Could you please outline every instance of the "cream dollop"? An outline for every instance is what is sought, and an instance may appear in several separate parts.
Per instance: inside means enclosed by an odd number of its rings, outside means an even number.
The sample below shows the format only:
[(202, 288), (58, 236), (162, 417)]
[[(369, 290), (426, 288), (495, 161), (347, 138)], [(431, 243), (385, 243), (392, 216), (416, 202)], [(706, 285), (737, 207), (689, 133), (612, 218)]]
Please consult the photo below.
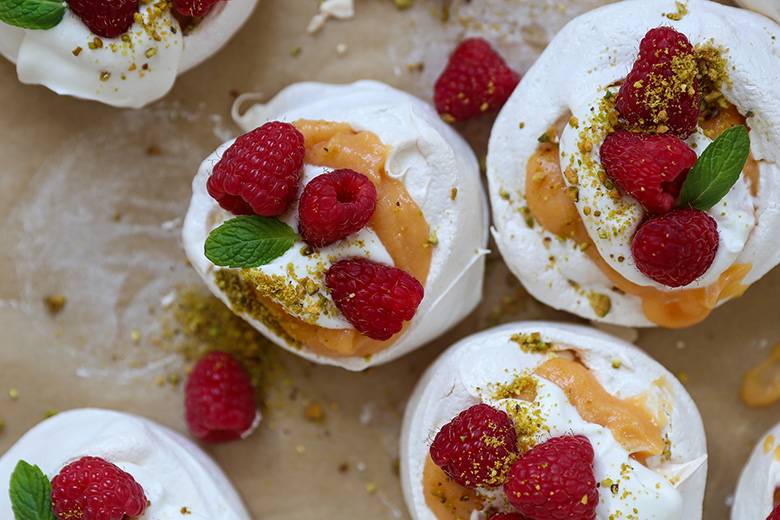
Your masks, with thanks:
[[(305, 346), (295, 348), (261, 322), (246, 314), (241, 316), (279, 345), (310, 360), (357, 370), (392, 360), (428, 342), (452, 327), (475, 307), (481, 298), (482, 280), (487, 232), (487, 207), (480, 181), (477, 161), (467, 143), (441, 120), (429, 105), (406, 93), (374, 81), (362, 81), (347, 85), (330, 85), (318, 83), (298, 83), (284, 89), (266, 105), (253, 105), (242, 115), (235, 109), (234, 118), (245, 132), (270, 120), (295, 121), (299, 119), (324, 120), (349, 124), (354, 131), (371, 131), (392, 150), (385, 163), (385, 174), (402, 181), (410, 195), (420, 208), (436, 240), (432, 247), (431, 267), (425, 285), (425, 296), (409, 326), (400, 338), (387, 348), (369, 357), (328, 356)], [(205, 190), (206, 180), (228, 142), (205, 160), (193, 182), (193, 197), (183, 225), (184, 249), (193, 266), (215, 294), (228, 304), (228, 298), (214, 281), (215, 266), (204, 256), (204, 243), (211, 230), (232, 215), (221, 209)], [(261, 269), (270, 271), (291, 263), (303, 274), (312, 261), (325, 271), (332, 262), (357, 254), (391, 264), (391, 259), (380, 242), (350, 237), (321, 250), (315, 259), (299, 254), (304, 243), (298, 242), (280, 259)], [(339, 313), (325, 312), (317, 316), (318, 324), (331, 328), (352, 328)], [(282, 218), (295, 225), (294, 209)], [(324, 307), (332, 311), (335, 307), (330, 303)], [(239, 107), (246, 98), (237, 100)]]
[[(401, 440), (401, 478), (405, 498), (414, 520), (436, 520), (435, 516), (427, 506), (423, 484), (423, 470), (433, 436), (442, 426), (468, 407), (483, 402), (516, 414), (518, 410), (534, 408), (533, 417), (542, 419), (541, 434), (545, 438), (568, 434), (581, 434), (587, 436), (594, 448), (594, 473), (597, 481), (620, 482), (620, 493), (613, 494), (609, 487), (600, 487), (596, 519), (601, 520), (628, 517), (662, 520), (701, 520), (707, 463), (705, 435), (699, 411), (681, 384), (663, 367), (638, 348), (611, 336), (582, 326), (544, 322), (509, 323), (465, 338), (448, 349), (428, 368), (411, 396), (403, 422)], [(549, 352), (523, 352), (516, 338), (536, 333), (558, 355), (577, 359), (592, 373), (608, 393), (620, 398), (640, 395), (648, 407), (659, 414), (661, 432), (670, 449), (668, 455), (649, 457), (645, 467), (633, 459), (606, 428), (583, 420), (562, 389), (531, 372), (550, 358)], [(513, 398), (496, 399), (490, 390), (524, 376), (535, 378), (537, 385), (537, 396), (533, 403)], [(490, 502), (494, 507), (510, 512), (500, 494)], [(484, 513), (474, 511), (470, 520), (484, 520)]]
[(190, 34), (184, 36), (182, 29), (168, 8), (161, 10), (154, 4), (141, 3), (138, 12), (140, 16), (123, 36), (112, 38), (97, 38), (71, 10), (67, 8), (61, 22), (53, 28), (45, 30), (27, 30), (0, 22), (0, 53), (17, 65), (17, 74), (20, 81), (28, 84), (40, 84), (60, 94), (99, 101), (113, 106), (138, 108), (162, 97), (172, 88), (177, 75), (205, 60), (220, 49), (245, 22), (256, 5), (257, 0), (232, 0), (217, 3)]
[[(662, 25), (671, 26), (687, 36), (693, 44), (711, 44), (721, 49), (728, 63), (729, 80), (721, 87), (724, 95), (749, 121), (752, 155), (758, 162), (760, 173), (758, 196), (752, 198), (745, 182), (740, 182), (709, 213), (718, 221), (720, 241), (717, 257), (706, 274), (686, 288), (708, 285), (735, 263), (753, 264), (742, 283), (749, 286), (780, 262), (780, 252), (774, 247), (772, 236), (780, 226), (778, 150), (772, 143), (780, 142), (780, 131), (773, 123), (780, 115), (780, 108), (774, 85), (780, 69), (776, 56), (780, 50), (780, 44), (773, 38), (780, 33), (780, 27), (758, 14), (702, 0), (690, 0), (681, 14), (674, 0), (629, 0), (592, 11), (573, 20), (554, 39), (521, 82), (497, 118), (490, 138), (487, 173), (494, 218), (494, 238), (510, 268), (534, 296), (550, 305), (590, 319), (630, 326), (654, 326), (643, 314), (640, 298), (617, 291), (584, 251), (570, 240), (560, 240), (539, 226), (529, 227), (521, 210), (524, 205), (526, 165), (539, 144), (537, 138), (563, 118), (579, 115), (580, 131), (567, 124), (561, 137), (560, 154), (568, 161), (586, 156), (598, 159), (598, 142), (586, 155), (578, 149), (579, 133), (594, 116), (590, 110), (612, 85), (623, 80), (635, 61), (639, 42), (649, 29)], [(584, 190), (577, 206), (589, 235), (608, 265), (632, 282), (672, 293), (676, 291), (654, 282), (637, 270), (631, 257), (630, 240), (645, 212), (626, 194), (617, 201)], [(607, 294), (611, 301), (611, 310), (601, 317), (594, 311), (587, 294)], [(689, 142), (696, 142), (700, 154), (707, 139), (698, 132)], [(595, 219), (594, 202), (603, 206)]]
[(765, 520), (773, 510), (776, 490), (780, 485), (780, 422), (763, 435), (753, 450), (748, 461), (741, 472), (734, 497), (734, 501), (731, 511), (731, 520)]
[[(142, 417), (115, 411), (99, 409), (76, 409), (60, 413), (39, 423), (20, 438), (0, 459), (0, 482), (7, 486), (14, 468), (20, 460), (39, 467), (50, 480), (67, 464), (85, 456), (101, 457), (131, 474), (142, 487), (150, 505), (138, 520), (168, 520), (182, 517), (183, 508), (190, 512), (185, 517), (192, 520), (222, 519), (227, 520), (250, 520), (250, 516), (237, 492), (219, 466), (202, 450), (190, 440), (176, 432)], [(0, 492), (0, 517), (13, 518), (9, 494)]]

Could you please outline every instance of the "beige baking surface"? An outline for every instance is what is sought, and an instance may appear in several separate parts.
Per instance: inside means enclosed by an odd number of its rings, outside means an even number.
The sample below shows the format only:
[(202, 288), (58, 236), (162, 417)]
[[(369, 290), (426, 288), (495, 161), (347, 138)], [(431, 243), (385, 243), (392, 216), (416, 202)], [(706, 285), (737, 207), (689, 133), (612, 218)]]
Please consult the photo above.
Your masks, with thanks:
[[(217, 57), (181, 78), (165, 100), (136, 112), (58, 96), (40, 87), (18, 85), (13, 65), (0, 61), (0, 127), (4, 131), (0, 149), (0, 413), (0, 453), (49, 411), (94, 405), (139, 413), (183, 432), (181, 387), (157, 382), (184, 369), (183, 359), (152, 344), (172, 310), (160, 301), (184, 287), (202, 289), (180, 252), (180, 222), (188, 203), (191, 179), (201, 159), (236, 131), (228, 113), (235, 93), (259, 90), (270, 97), (288, 83), (303, 80), (346, 82), (366, 77), (382, 80), (429, 99), (432, 84), (454, 42), (467, 34), (485, 33), (519, 70), (526, 70), (546, 40), (564, 21), (603, 1), (539, 1), (531, 8), (522, 0), (451, 2), (449, 22), (439, 22), (440, 0), (417, 0), (412, 10), (398, 11), (391, 0), (357, 0), (357, 16), (351, 21), (330, 21), (317, 36), (306, 35), (305, 27), (316, 10), (317, 0), (263, 0), (247, 25)], [(502, 321), (544, 317), (571, 321), (575, 318), (543, 308), (524, 293), (494, 253), (483, 305), (466, 321), (437, 342), (399, 361), (361, 373), (316, 366), (279, 351), (283, 372), (263, 386), (266, 418), (257, 432), (242, 442), (208, 448), (232, 478), (256, 519), (283, 520), (337, 518), (408, 519), (397, 476), (398, 436), (404, 403), (421, 371), (442, 349), (464, 335)], [(704, 514), (707, 520), (723, 519), (740, 469), (756, 439), (780, 417), (778, 405), (757, 411), (745, 408), (737, 397), (741, 378), (780, 338), (780, 272), (776, 269), (738, 300), (718, 309), (705, 323), (683, 331), (641, 330), (637, 343), (675, 373), (688, 375), (686, 385), (701, 409), (709, 437), (710, 475)], [(460, 128), (483, 155), (489, 121)], [(64, 310), (55, 317), (45, 312), (43, 296), (62, 293), (68, 298)], [(312, 402), (322, 407), (325, 419), (311, 422), (303, 415)], [(493, 15), (468, 15), (478, 4), (490, 6)], [(347, 45), (346, 55), (336, 51), (339, 42)]]

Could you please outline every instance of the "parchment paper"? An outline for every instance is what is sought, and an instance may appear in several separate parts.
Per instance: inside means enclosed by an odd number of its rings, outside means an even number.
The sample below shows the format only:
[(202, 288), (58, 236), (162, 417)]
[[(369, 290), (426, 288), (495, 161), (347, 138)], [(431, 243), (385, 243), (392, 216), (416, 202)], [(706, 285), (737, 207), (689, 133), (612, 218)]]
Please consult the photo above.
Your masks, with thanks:
[[(222, 142), (238, 133), (228, 114), (237, 93), (261, 92), (268, 98), (287, 84), (304, 79), (345, 83), (363, 78), (379, 79), (430, 100), (432, 85), (454, 44), (465, 35), (485, 34), (519, 71), (525, 71), (551, 37), (567, 20), (605, 1), (417, 0), (411, 9), (399, 11), (392, 0), (357, 0), (354, 20), (330, 22), (313, 36), (304, 30), (317, 9), (317, 0), (262, 0), (253, 16), (228, 46), (213, 59), (181, 77), (170, 94), (147, 109), (128, 111), (55, 95), (44, 88), (18, 84), (13, 65), (0, 61), (0, 129), (0, 223), (0, 453), (51, 411), (95, 405), (138, 413), (183, 432), (182, 385), (169, 384), (173, 373), (183, 378), (188, 365), (180, 353), (160, 348), (155, 341), (177, 326), (171, 312), (183, 291), (205, 291), (186, 262), (180, 246), (180, 223), (189, 201), (190, 183), (200, 161)], [(494, 252), (488, 270), (484, 304), (462, 324), (436, 342), (399, 361), (361, 373), (313, 365), (275, 349), (279, 368), (260, 387), (266, 417), (257, 432), (242, 442), (206, 448), (228, 472), (257, 520), (300, 520), (334, 518), (408, 519), (397, 474), (398, 436), (405, 401), (425, 366), (455, 339), (503, 321), (538, 318), (580, 321), (546, 308), (525, 294)], [(710, 464), (705, 520), (725, 519), (738, 474), (755, 440), (780, 418), (780, 406), (752, 411), (740, 403), (738, 392), (742, 376), (780, 340), (780, 312), (776, 306), (780, 273), (776, 268), (741, 298), (718, 309), (702, 324), (682, 331), (617, 329), (681, 377), (702, 411), (708, 435)], [(457, 127), (483, 156), (491, 119)], [(42, 299), (58, 293), (66, 296), (65, 308), (55, 315), (47, 311)], [(323, 414), (306, 417), (313, 403)]]

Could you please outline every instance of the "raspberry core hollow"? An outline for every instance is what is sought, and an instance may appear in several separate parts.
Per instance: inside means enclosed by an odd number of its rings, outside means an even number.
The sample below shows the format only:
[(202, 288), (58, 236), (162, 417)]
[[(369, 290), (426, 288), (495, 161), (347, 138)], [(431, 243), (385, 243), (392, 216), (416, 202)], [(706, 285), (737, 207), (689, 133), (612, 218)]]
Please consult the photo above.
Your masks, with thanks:
[[(780, 224), (780, 212), (772, 202), (779, 180), (777, 143), (780, 133), (770, 122), (777, 111), (771, 76), (780, 73), (776, 61), (765, 59), (777, 48), (778, 25), (754, 13), (699, 0), (692, 0), (680, 12), (673, 0), (631, 0), (597, 9), (572, 21), (560, 32), (526, 75), (496, 120), (489, 144), (487, 173), (494, 217), (496, 242), (510, 268), (535, 297), (552, 306), (590, 319), (630, 326), (686, 327), (704, 320), (716, 306), (738, 296), (778, 263), (780, 256), (771, 239)], [(744, 125), (750, 133), (750, 155), (737, 182), (707, 213), (717, 224), (717, 240), (708, 239), (708, 263), (674, 277), (648, 275), (630, 247), (638, 228), (653, 217), (682, 206), (679, 184), (689, 175), (688, 151), (684, 163), (669, 169), (666, 177), (644, 186), (618, 172), (614, 178), (605, 173), (599, 151), (606, 138), (626, 129), (657, 137), (677, 131), (666, 124), (671, 116), (662, 110), (632, 119), (616, 100), (623, 95), (626, 77), (642, 65), (640, 43), (654, 31), (665, 34), (670, 27), (690, 43), (685, 46), (663, 36), (657, 40), (686, 51), (631, 83), (642, 103), (666, 89), (642, 90), (654, 75), (674, 71), (673, 85), (679, 86), (689, 78), (698, 78), (699, 117), (692, 134), (689, 126), (679, 130), (685, 146), (700, 156), (719, 134), (732, 126)], [(666, 52), (649, 53), (661, 61)], [(667, 106), (677, 111), (677, 98)], [(545, 99), (543, 103), (529, 103), (528, 99)]]
[[(401, 476), (405, 499), (414, 520), (490, 519), (494, 514), (522, 513), (530, 518), (593, 518), (600, 520), (633, 516), (663, 520), (701, 519), (706, 471), (706, 444), (701, 418), (691, 398), (673, 375), (636, 347), (608, 335), (580, 326), (542, 322), (511, 323), (465, 338), (452, 346), (429, 367), (411, 396), (403, 422), (401, 448)], [(568, 475), (561, 480), (545, 473), (546, 461), (554, 465), (558, 459), (556, 446), (572, 444), (566, 436), (583, 437), (582, 460), (571, 460), (577, 471), (550, 470), (556, 475)], [(516, 445), (508, 446), (500, 418), (505, 413), (516, 431)], [(497, 412), (481, 412), (464, 421), (462, 415), (480, 406), (490, 406)], [(537, 486), (556, 497), (553, 504), (533, 494)], [(457, 460), (459, 465), (438, 467), (432, 460)], [(562, 488), (577, 494), (572, 502)], [(449, 439), (441, 445), (440, 435)], [(458, 473), (448, 476), (454, 466)], [(470, 460), (469, 450), (477, 451)], [(533, 451), (543, 445), (542, 453)]]
[[(215, 294), (279, 345), (315, 361), (359, 369), (395, 358), (444, 332), (473, 308), (480, 299), (487, 224), (476, 161), (466, 143), (440, 120), (431, 107), (411, 96), (376, 82), (365, 81), (339, 87), (312, 83), (295, 84), (281, 92), (267, 105), (255, 105), (242, 115), (234, 115), (242, 127), (252, 129), (270, 119), (290, 121), (304, 135), (305, 149), (303, 175), (298, 195), (313, 178), (345, 168), (367, 177), (376, 188), (376, 202), (371, 218), (361, 230), (319, 248), (300, 241), (271, 263), (239, 271), (219, 269), (202, 254), (205, 238), (216, 226), (233, 216), (208, 197), (203, 185), (222, 148), (205, 161), (193, 183), (194, 194), (182, 232), (188, 257)], [(340, 260), (359, 259), (406, 272), (424, 288), (424, 295), (412, 318), (386, 340), (385, 333), (371, 327), (361, 332), (339, 308), (325, 282), (325, 273)], [(280, 219), (299, 230), (297, 199)], [(251, 304), (236, 306), (237, 295)], [(310, 196), (315, 201), (335, 199)]]

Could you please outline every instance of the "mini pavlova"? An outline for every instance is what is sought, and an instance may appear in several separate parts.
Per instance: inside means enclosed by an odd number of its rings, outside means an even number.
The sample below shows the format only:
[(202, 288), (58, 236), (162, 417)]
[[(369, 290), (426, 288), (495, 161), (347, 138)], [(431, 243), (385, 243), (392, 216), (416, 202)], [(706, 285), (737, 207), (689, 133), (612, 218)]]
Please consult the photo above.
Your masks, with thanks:
[(222, 48), (247, 20), (258, 0), (111, 0), (71, 0), (67, 2), (54, 2), (46, 0), (0, 0), (0, 54), (15, 64), (19, 81), (28, 84), (40, 84), (59, 94), (99, 101), (113, 106), (138, 108), (162, 97), (171, 89), (177, 76), (202, 62)]
[(536, 298), (552, 306), (594, 320), (629, 326), (685, 327), (702, 321), (717, 305), (740, 295), (780, 261), (775, 238), (780, 227), (779, 186), (780, 130), (775, 123), (780, 117), (776, 85), (780, 72), (780, 26), (758, 14), (704, 0), (628, 0), (591, 11), (572, 21), (557, 35), (523, 79), (499, 115), (491, 133), (487, 163), (496, 242), (509, 267)]
[(439, 119), (431, 107), (410, 95), (377, 82), (363, 81), (347, 85), (299, 83), (285, 89), (266, 105), (255, 105), (236, 118), (247, 133), (224, 144), (205, 160), (193, 182), (193, 197), (182, 228), (186, 255), (213, 293), (277, 344), (311, 360), (357, 370), (397, 358), (442, 334), (474, 309), (481, 297), (488, 218), (477, 162), (467, 143)]
[(638, 518), (645, 520), (701, 520), (707, 465), (706, 441), (701, 418), (694, 402), (673, 375), (637, 347), (611, 336), (582, 326), (547, 322), (519, 322), (500, 326), (463, 339), (444, 352), (425, 372), (407, 404), (401, 435), (401, 477), (405, 499), (414, 520), (501, 520), (566, 518), (580, 520)]
[(220, 467), (192, 441), (172, 430), (142, 417), (117, 411), (86, 408), (61, 412), (43, 421), (24, 434), (0, 459), (0, 479), (9, 491), (0, 494), (0, 518), (11, 520), (61, 519), (102, 518), (132, 518), (140, 520), (168, 520), (182, 517), (194, 520), (218, 519), (227, 520), (250, 520), (250, 516), (238, 493)]
[(780, 520), (780, 500), (777, 493), (780, 488), (780, 422), (764, 434), (754, 448), (747, 463), (742, 470), (737, 486), (731, 512), (731, 520)]

